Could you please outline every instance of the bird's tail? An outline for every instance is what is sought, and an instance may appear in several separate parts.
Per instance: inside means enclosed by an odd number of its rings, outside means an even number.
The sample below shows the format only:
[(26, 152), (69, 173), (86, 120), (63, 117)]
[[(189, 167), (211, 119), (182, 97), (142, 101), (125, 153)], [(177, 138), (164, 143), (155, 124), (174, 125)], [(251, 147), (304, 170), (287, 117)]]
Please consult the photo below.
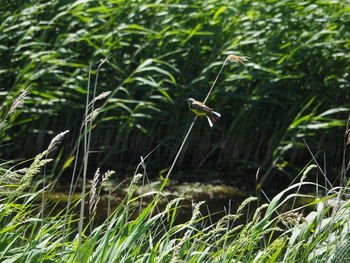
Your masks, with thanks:
[(217, 112), (213, 111), (212, 112), (216, 119), (217, 120), (221, 118), (221, 114)]
[(212, 113), (206, 115), (209, 123), (210, 127), (213, 127), (213, 124), (220, 119), (221, 115), (221, 114), (214, 111), (210, 112)]
[(206, 116), (210, 127), (213, 127), (212, 117), (211, 119), (208, 115)]

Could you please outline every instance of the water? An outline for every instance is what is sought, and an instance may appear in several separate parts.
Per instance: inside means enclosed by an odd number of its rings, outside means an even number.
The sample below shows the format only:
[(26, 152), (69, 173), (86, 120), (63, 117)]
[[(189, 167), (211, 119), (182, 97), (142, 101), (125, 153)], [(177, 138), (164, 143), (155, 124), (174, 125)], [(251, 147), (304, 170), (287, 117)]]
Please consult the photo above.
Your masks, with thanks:
[[(185, 199), (180, 203), (181, 207), (177, 220), (178, 223), (183, 223), (189, 220), (192, 215), (193, 204), (201, 201), (205, 201), (200, 210), (202, 216), (210, 215), (207, 219), (208, 223), (214, 223), (227, 214), (234, 214), (241, 202), (251, 195), (238, 189), (237, 187), (229, 186), (224, 184), (194, 183), (181, 183), (171, 182), (164, 188), (163, 193), (166, 197), (160, 202), (157, 209), (161, 212), (170, 200), (180, 197)], [(108, 214), (108, 207), (109, 201), (111, 211), (119, 205), (128, 192), (129, 185), (127, 183), (117, 186), (118, 182), (114, 182), (112, 188), (116, 187), (109, 196), (107, 189), (101, 189), (101, 193), (96, 212), (95, 223), (102, 223), (106, 218)], [(140, 208), (135, 210), (136, 214), (151, 201), (153, 197), (152, 192), (155, 192), (159, 189), (160, 181), (148, 184), (136, 186), (134, 196), (145, 195), (145, 197), (139, 199), (135, 202), (135, 206)], [(59, 185), (53, 192), (46, 194), (47, 198), (57, 204), (55, 211), (58, 211), (66, 207), (68, 199), (68, 192), (69, 186)], [(89, 205), (87, 201), (85, 211), (89, 211)], [(81, 197), (79, 194), (75, 194), (73, 199)]]

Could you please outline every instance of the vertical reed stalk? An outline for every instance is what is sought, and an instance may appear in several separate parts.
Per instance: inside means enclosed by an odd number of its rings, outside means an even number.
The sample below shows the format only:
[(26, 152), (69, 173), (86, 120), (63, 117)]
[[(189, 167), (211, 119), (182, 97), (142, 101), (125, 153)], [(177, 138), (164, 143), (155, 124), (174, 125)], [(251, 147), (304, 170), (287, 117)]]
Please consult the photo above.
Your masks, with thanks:
[[(214, 81), (208, 93), (203, 102), (205, 104), (211, 93), (223, 69), (228, 61), (231, 62), (238, 62), (242, 63), (246, 61), (247, 61), (248, 58), (247, 57), (243, 57), (232, 55), (228, 55), (230, 56), (227, 56)], [(184, 138), (178, 151), (170, 168), (166, 176), (167, 179), (170, 175), (182, 150), (185, 143), (194, 125), (194, 124), (198, 117), (198, 115), (196, 115), (193, 120)]]
[(89, 97), (90, 89), (91, 69), (91, 65), (90, 63), (89, 78), (89, 79), (87, 87), (86, 104), (85, 111), (85, 119), (83, 124), (84, 126), (84, 148), (83, 169), (83, 178), (82, 187), (81, 198), (80, 213), (78, 227), (78, 237), (79, 241), (78, 250), (79, 262), (82, 262), (82, 255), (80, 255), (80, 254), (82, 243), (83, 222), (84, 216), (85, 201), (86, 187), (87, 172), (88, 162), (89, 149), (88, 140), (88, 128), (89, 120), (87, 120), (89, 113)]

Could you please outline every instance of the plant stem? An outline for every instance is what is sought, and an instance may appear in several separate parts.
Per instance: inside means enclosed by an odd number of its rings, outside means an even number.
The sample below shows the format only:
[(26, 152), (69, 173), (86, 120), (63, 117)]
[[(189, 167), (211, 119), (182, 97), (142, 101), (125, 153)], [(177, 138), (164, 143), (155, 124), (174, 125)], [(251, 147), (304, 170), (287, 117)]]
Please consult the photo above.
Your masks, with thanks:
[[(167, 179), (170, 175), (175, 165), (177, 160), (190, 133), (194, 125), (194, 124), (198, 117), (198, 115), (196, 115), (191, 124), (184, 138), (178, 151), (170, 168), (166, 176)], [(227, 60), (226, 58), (216, 77), (205, 99), (203, 102), (205, 105), (205, 103), (209, 97), (224, 67), (226, 64)]]

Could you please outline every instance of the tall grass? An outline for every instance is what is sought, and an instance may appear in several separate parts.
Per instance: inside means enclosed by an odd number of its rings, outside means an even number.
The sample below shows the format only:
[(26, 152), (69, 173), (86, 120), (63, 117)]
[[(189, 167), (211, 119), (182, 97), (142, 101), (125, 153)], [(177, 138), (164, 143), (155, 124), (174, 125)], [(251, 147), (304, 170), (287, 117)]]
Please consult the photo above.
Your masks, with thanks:
[[(349, 31), (342, 23), (348, 18), (346, 2), (341, 1), (305, 2), (285, 1), (204, 1), (155, 3), (147, 0), (135, 1), (75, 1), (69, 3), (53, 0), (44, 3), (40, 1), (6, 3), (0, 14), (2, 18), (0, 52), (2, 56), (1, 85), (7, 89), (1, 93), (4, 103), (1, 114), (0, 139), (3, 144), (15, 139), (21, 141), (12, 147), (5, 145), (7, 155), (20, 151), (22, 159), (40, 148), (45, 149), (30, 160), (0, 163), (0, 262), (346, 262), (349, 258), (349, 211), (346, 154), (341, 172), (343, 185), (330, 189), (331, 184), (321, 184), (327, 177), (326, 169), (317, 162), (318, 156), (313, 154), (313, 163), (302, 170), (299, 182), (294, 183), (263, 204), (259, 203), (252, 213), (245, 213), (258, 198), (247, 198), (233, 214), (229, 212), (216, 223), (211, 222), (210, 216), (201, 216), (202, 202), (194, 204), (191, 219), (181, 224), (176, 220), (182, 208), (182, 197), (171, 198), (165, 192), (171, 169), (159, 188), (139, 195), (135, 194), (136, 186), (147, 179), (146, 166), (143, 157), (133, 177), (126, 195), (117, 207), (109, 207), (106, 221), (97, 226), (94, 221), (100, 196), (99, 173), (90, 156), (107, 166), (128, 160), (130, 166), (141, 151), (149, 151), (159, 145), (154, 156), (162, 165), (172, 159), (176, 142), (189, 122), (184, 97), (203, 97), (209, 85), (218, 85), (209, 100), (225, 116), (220, 127), (209, 134), (197, 128), (183, 158), (193, 167), (201, 166), (204, 160), (211, 160), (209, 164), (231, 168), (243, 161), (249, 161), (253, 167), (264, 163), (264, 180), (272, 169), (284, 171), (293, 158), (289, 150), (304, 146), (297, 138), (308, 136), (313, 148), (328, 141), (327, 133), (344, 124), (342, 116), (348, 111), (347, 52)], [(57, 213), (45, 196), (55, 178), (47, 176), (46, 171), (53, 160), (60, 171), (70, 168), (71, 178), (68, 203), (65, 210)], [(254, 57), (236, 74), (228, 70), (211, 84), (212, 76), (222, 64), (222, 56), (233, 52)], [(59, 146), (55, 139), (46, 147), (47, 135), (72, 128), (70, 141), (75, 147)], [(97, 170), (93, 183), (88, 193), (88, 170)], [(108, 57), (108, 65), (95, 67), (96, 61)], [(82, 187), (78, 200), (72, 198), (78, 186)], [(26, 107), (22, 107), (29, 86), (30, 98), (26, 99)], [(56, 159), (51, 159), (55, 148), (59, 149)], [(85, 209), (89, 193), (89, 214)], [(15, 114), (19, 107), (23, 111), (21, 115)], [(245, 224), (237, 223), (245, 216)]]
[[(157, 190), (136, 195), (135, 188), (147, 176), (145, 163), (143, 157), (136, 170), (125, 197), (100, 225), (94, 227), (93, 222), (96, 215), (93, 211), (100, 194), (97, 183), (93, 183), (90, 189), (92, 207), (89, 220), (84, 220), (86, 214), (79, 204), (84, 205), (87, 185), (83, 183), (80, 198), (70, 203), (64, 211), (53, 213), (48, 202), (40, 202), (40, 198), (49, 188), (41, 188), (41, 172), (52, 160), (47, 157), (57, 148), (66, 131), (55, 137), (44, 151), (31, 160), (21, 164), (21, 168), (3, 164), (0, 173), (1, 198), (0, 215), (0, 262), (232, 262), (345, 262), (349, 260), (350, 253), (349, 234), (349, 218), (348, 183), (336, 188), (330, 189), (313, 181), (313, 176), (323, 172), (317, 162), (304, 168), (299, 181), (291, 185), (263, 204), (258, 205), (252, 213), (246, 213), (252, 203), (257, 202), (257, 197), (251, 197), (242, 202), (237, 211), (228, 213), (215, 223), (200, 214), (204, 202), (193, 204), (192, 217), (186, 222), (179, 224), (176, 220), (182, 208), (182, 197), (172, 198), (163, 192), (168, 180), (167, 176)], [(84, 156), (88, 155), (88, 139), (92, 130), (86, 118), (91, 110), (88, 106), (103, 95), (87, 100), (87, 109), (82, 126), (82, 133), (86, 138), (84, 150)], [(151, 198), (143, 207), (140, 201), (146, 196)], [(246, 219), (244, 225), (237, 222), (243, 215)], [(160, 211), (160, 204), (166, 202), (166, 207)], [(82, 159), (82, 166), (87, 165), (86, 157)], [(75, 183), (73, 179), (71, 187), (73, 190)], [(312, 191), (316, 194), (304, 194)]]
[[(0, 228), (2, 233), (0, 242), (1, 248), (0, 258), (2, 262), (346, 262), (349, 258), (349, 202), (341, 200), (348, 189), (344, 187), (324, 197), (301, 193), (303, 188), (315, 187), (327, 194), (328, 190), (317, 184), (306, 181), (305, 177), (309, 177), (317, 168), (310, 168), (304, 175), (303, 181), (292, 185), (277, 195), (269, 202), (259, 206), (243, 225), (235, 223), (245, 212), (250, 203), (256, 202), (256, 198), (250, 198), (243, 202), (236, 212), (223, 217), (217, 223), (209, 224), (206, 217), (201, 216), (200, 209), (203, 203), (194, 204), (191, 220), (180, 224), (175, 221), (181, 209), (181, 198), (172, 199), (162, 211), (157, 211), (157, 204), (170, 199), (159, 191), (143, 194), (155, 197), (139, 212), (139, 201), (141, 197), (134, 194), (135, 187), (146, 174), (136, 174), (129, 187), (128, 193), (107, 219), (89, 233), (85, 229), (83, 233), (84, 238), (80, 241), (77, 229), (71, 227), (68, 234), (65, 230), (67, 222), (65, 214), (47, 214), (42, 219), (37, 203), (42, 191), (28, 183), (25, 190), (19, 185), (12, 184), (8, 191), (1, 191), (2, 204), (0, 211), (1, 221)], [(48, 160), (42, 159), (46, 154), (39, 154), (28, 168), (24, 177), (33, 177)], [(289, 206), (295, 199), (305, 199), (312, 200), (303, 205)], [(2, 182), (10, 177), (10, 174), (20, 172), (7, 170), (1, 174)], [(68, 217), (72, 227), (77, 215), (71, 210)], [(2, 184), (2, 188), (10, 186)], [(166, 184), (165, 180), (162, 187)]]

